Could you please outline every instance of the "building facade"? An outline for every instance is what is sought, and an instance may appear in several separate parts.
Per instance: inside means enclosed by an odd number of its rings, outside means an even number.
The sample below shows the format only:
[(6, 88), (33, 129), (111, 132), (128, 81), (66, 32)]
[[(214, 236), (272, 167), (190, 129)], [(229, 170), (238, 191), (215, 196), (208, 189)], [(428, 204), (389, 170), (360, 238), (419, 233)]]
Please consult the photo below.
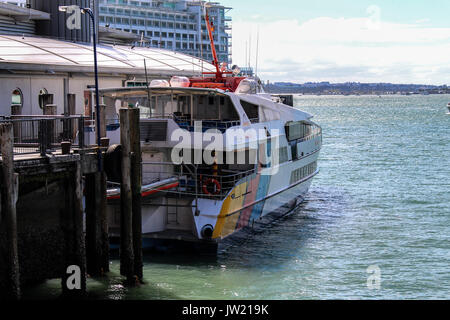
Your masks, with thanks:
[[(67, 14), (58, 10), (59, 5), (93, 6), (99, 3), (88, 0), (36, 0), (26, 1), (31, 6), (19, 6), (13, 1), (9, 3), (0, 0), (0, 101), (0, 116), (21, 115), (42, 115), (41, 95), (52, 95), (54, 103), (57, 107), (57, 114), (65, 113), (68, 107), (67, 94), (75, 94), (76, 114), (83, 114), (92, 108), (92, 89), (94, 85), (94, 63), (90, 31), (92, 26), (89, 20), (81, 19), (81, 30), (66, 32), (65, 24)], [(215, 68), (212, 64), (192, 56), (170, 50), (150, 47), (133, 47), (128, 44), (139, 39), (136, 34), (99, 26), (97, 53), (100, 88), (115, 87), (140, 86), (154, 79), (163, 79), (168, 80), (173, 76), (199, 77), (203, 72), (214, 72)], [(111, 41), (118, 41), (116, 45), (110, 44)]]
[[(207, 1), (179, 0), (99, 0), (99, 22), (100, 26), (133, 33), (141, 39), (132, 43), (137, 46), (155, 47), (184, 53), (211, 61), (213, 60), (209, 38), (202, 9)], [(225, 15), (231, 8), (223, 6), (218, 3), (207, 2), (210, 6), (209, 13), (214, 26), (213, 34), (219, 62), (226, 62), (231, 66), (231, 45), (232, 41), (231, 30), (231, 18)]]

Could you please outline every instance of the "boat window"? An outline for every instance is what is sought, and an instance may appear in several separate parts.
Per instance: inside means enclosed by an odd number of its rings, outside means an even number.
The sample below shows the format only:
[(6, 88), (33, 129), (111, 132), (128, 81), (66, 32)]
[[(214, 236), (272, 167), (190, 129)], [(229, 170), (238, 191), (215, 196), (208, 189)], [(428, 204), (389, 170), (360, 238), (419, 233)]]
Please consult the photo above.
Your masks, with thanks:
[(259, 106), (245, 101), (241, 100), (241, 104), (247, 116), (251, 122), (259, 122)]
[(240, 120), (238, 113), (237, 113), (233, 104), (229, 98), (224, 96), (209, 96), (208, 99), (204, 99), (203, 96), (197, 96), (193, 95), (193, 121), (203, 121), (203, 127), (206, 129), (210, 128), (225, 129), (231, 126), (237, 125)]
[(204, 130), (213, 129), (217, 129), (223, 131), (229, 128), (240, 124), (240, 117), (236, 110), (234, 105), (228, 96), (211, 94), (189, 94), (168, 94), (152, 95), (150, 104), (151, 108), (146, 114), (150, 118), (173, 118), (176, 123), (182, 128), (190, 131), (194, 130), (194, 122), (201, 121)]
[(303, 139), (311, 135), (312, 133), (312, 125), (303, 121), (296, 121), (298, 122), (291, 121), (286, 124), (285, 128), (288, 141), (298, 140), (299, 139)]
[(276, 120), (280, 120), (281, 117), (279, 112), (266, 108), (261, 107), (260, 110), (259, 118), (260, 122), (267, 122)]
[(287, 162), (289, 160), (288, 157), (288, 148), (286, 147), (281, 147), (279, 150), (279, 163), (281, 164)]

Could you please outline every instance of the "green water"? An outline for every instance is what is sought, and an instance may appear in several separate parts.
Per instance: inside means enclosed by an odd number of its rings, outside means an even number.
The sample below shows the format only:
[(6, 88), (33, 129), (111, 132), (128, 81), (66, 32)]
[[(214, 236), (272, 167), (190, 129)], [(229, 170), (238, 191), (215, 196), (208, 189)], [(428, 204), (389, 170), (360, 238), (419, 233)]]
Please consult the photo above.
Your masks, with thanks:
[[(399, 299), (450, 299), (450, 115), (445, 115), (450, 96), (437, 96), (339, 97), (297, 97), (296, 106), (314, 115), (314, 120), (323, 127), (324, 143), (320, 160), (321, 171), (314, 181), (306, 202), (292, 215), (244, 241), (237, 242), (213, 259), (196, 256), (149, 255), (145, 257), (145, 285), (138, 288), (126, 289), (119, 274), (118, 260), (112, 262), (109, 277), (105, 279), (88, 279), (88, 291), (97, 298), (120, 299)], [(53, 279), (27, 293), (34, 297), (56, 297), (59, 293), (59, 281)], [(375, 264), (381, 272), (380, 290), (367, 287), (367, 268)]]

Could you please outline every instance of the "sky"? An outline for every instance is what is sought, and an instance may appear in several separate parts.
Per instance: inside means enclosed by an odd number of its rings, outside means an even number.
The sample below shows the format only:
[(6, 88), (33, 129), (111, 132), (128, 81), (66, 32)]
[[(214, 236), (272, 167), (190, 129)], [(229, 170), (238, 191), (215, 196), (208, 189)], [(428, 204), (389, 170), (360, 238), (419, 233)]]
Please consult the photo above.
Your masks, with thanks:
[(270, 82), (284, 81), (300, 83), (325, 81), (334, 82), (381, 82), (450, 85), (450, 0), (444, 0), (317, 0), (270, 0), (220, 0), (220, 4), (233, 8), (225, 14), (232, 17), (232, 28), (233, 44), (232, 51), (233, 63), (243, 67), (249, 64), (257, 71), (260, 78)]

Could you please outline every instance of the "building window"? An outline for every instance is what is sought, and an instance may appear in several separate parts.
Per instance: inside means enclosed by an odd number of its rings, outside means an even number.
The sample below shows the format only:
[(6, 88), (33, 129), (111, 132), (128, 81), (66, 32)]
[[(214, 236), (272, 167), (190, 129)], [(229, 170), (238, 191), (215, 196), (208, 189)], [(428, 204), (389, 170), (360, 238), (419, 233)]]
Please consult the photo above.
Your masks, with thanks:
[(16, 88), (12, 93), (12, 105), (17, 106), (23, 107), (23, 96), (22, 91), (18, 88)]
[(42, 96), (47, 95), (48, 93), (47, 89), (43, 88), (39, 91), (38, 99), (39, 103), (39, 107), (42, 109), (44, 109), (44, 99), (43, 101)]

